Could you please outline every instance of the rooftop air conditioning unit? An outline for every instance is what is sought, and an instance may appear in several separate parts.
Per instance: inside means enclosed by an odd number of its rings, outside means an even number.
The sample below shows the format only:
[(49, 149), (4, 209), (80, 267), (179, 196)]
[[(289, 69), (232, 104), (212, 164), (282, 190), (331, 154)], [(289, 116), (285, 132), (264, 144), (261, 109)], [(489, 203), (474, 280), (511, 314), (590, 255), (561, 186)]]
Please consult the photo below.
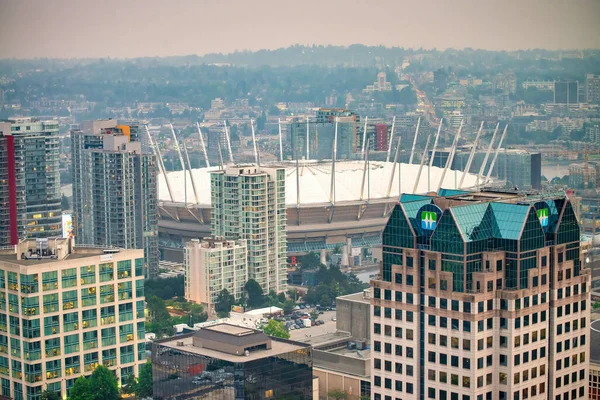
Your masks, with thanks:
[(184, 346), (184, 342), (182, 341), (177, 341), (176, 344), (177, 346), (182, 347)]

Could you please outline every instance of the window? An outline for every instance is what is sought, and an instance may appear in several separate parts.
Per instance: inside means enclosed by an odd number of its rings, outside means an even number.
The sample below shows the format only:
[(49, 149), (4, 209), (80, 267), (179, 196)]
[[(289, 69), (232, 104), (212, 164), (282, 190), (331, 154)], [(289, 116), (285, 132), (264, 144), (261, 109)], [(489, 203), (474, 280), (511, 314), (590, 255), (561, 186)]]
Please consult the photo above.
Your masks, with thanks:
[(434, 259), (429, 259), (428, 264), (428, 269), (434, 271), (436, 268), (436, 260)]
[(414, 263), (414, 260), (412, 256), (406, 256), (406, 264), (408, 268), (412, 268)]

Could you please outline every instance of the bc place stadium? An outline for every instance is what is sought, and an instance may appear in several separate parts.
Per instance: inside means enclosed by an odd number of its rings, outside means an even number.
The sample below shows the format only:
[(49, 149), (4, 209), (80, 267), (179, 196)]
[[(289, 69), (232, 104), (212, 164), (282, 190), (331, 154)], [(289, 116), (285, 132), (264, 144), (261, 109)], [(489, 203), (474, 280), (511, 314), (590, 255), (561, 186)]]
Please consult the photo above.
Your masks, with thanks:
[[(282, 160), (265, 163), (260, 163), (260, 155), (254, 145), (255, 165), (266, 168), (283, 168), (285, 172), (285, 197), (287, 224), (287, 256), (302, 255), (312, 251), (321, 253), (351, 243), (352, 249), (381, 247), (381, 235), (396, 204), (402, 196), (431, 193), (447, 196), (460, 193), (464, 190), (479, 188), (491, 182), (490, 176), (479, 173), (469, 173), (470, 161), (463, 170), (449, 169), (458, 142), (459, 128), (444, 167), (433, 166), (435, 132), (428, 137), (426, 148), (415, 154), (414, 141), (411, 153), (422, 161), (413, 163), (398, 162), (398, 157), (388, 150), (387, 161), (369, 161), (368, 150), (362, 160), (336, 160), (336, 154), (330, 160)], [(159, 206), (159, 246), (164, 260), (181, 262), (184, 244), (191, 239), (211, 236), (211, 174), (226, 168), (221, 154), (221, 165), (190, 169), (189, 162), (184, 170), (167, 172), (163, 169), (158, 178)], [(496, 150), (488, 147), (485, 161), (491, 171), (506, 131), (500, 135), (497, 126), (493, 137), (501, 137)], [(181, 165), (186, 165), (181, 152), (178, 148)], [(159, 159), (161, 153), (152, 145)]]

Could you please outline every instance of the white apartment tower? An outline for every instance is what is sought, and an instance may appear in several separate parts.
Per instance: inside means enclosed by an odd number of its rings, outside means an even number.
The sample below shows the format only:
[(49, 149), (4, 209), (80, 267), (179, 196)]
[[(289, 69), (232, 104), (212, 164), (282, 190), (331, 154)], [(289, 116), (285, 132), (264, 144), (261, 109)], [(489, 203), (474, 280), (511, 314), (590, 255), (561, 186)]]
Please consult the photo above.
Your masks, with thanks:
[(287, 274), (286, 253), (287, 249), (285, 195), (285, 168), (268, 168), (256, 166), (229, 166), (224, 169), (211, 173), (211, 227), (213, 236), (223, 237), (228, 240), (245, 239), (247, 244), (248, 278), (256, 280), (261, 286), (265, 294), (272, 290), (278, 293), (287, 290)]
[(248, 279), (247, 256), (246, 240), (225, 240), (221, 238), (204, 238), (204, 240), (193, 239), (186, 243), (184, 252), (185, 262), (185, 298), (189, 301), (204, 305), (211, 315), (215, 312), (214, 307), (220, 292), (225, 289), (238, 300), (243, 296), (244, 286)]

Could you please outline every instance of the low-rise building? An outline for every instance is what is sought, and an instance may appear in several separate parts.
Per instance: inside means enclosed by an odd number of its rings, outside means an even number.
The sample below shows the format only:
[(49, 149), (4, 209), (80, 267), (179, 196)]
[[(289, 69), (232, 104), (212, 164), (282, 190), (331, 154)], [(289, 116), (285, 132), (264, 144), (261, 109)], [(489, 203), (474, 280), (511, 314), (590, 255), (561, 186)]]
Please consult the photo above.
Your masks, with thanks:
[(273, 399), (288, 398), (313, 400), (313, 359), (311, 345), (272, 337), (260, 331), (249, 328), (225, 324), (220, 324), (202, 328), (196, 332), (154, 342), (152, 351), (153, 379), (153, 398)]

